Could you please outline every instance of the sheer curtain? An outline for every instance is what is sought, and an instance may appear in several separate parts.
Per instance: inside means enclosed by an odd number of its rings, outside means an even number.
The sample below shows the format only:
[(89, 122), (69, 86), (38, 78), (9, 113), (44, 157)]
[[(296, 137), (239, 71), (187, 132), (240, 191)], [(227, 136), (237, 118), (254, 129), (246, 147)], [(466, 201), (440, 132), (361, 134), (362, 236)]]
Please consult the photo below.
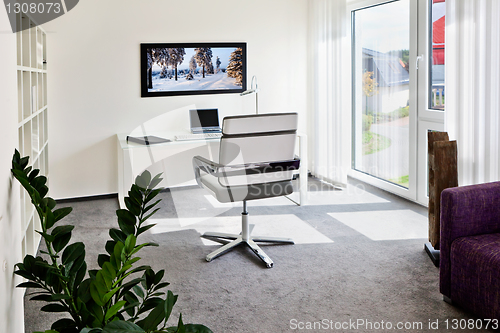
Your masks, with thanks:
[(495, 181), (500, 179), (500, 29), (500, 0), (446, 0), (446, 95), (445, 128), (451, 139), (457, 139), (459, 184), (464, 185)]
[(309, 0), (310, 57), (309, 86), (310, 123), (309, 133), (311, 161), (311, 173), (318, 178), (337, 185), (346, 186), (350, 159), (349, 155), (350, 149), (350, 108), (344, 106), (349, 99), (349, 91), (345, 89), (350, 87), (348, 55), (344, 52), (349, 50), (344, 46), (346, 34), (346, 0)]

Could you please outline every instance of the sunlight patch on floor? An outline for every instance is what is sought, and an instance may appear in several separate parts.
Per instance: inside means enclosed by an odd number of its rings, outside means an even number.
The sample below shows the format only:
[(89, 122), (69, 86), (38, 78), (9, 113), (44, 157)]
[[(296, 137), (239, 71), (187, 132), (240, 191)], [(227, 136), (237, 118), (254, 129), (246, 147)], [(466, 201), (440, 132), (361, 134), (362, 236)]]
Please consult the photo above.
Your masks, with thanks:
[(332, 217), (349, 227), (371, 239), (376, 241), (387, 240), (416, 239), (428, 237), (428, 228), (427, 217), (416, 213), (410, 210), (385, 210), (383, 211), (365, 211), (355, 212), (327, 213)]
[(391, 202), (378, 196), (370, 193), (366, 191), (359, 187), (349, 186), (347, 189), (339, 190), (321, 191), (321, 187), (318, 191), (308, 191), (307, 196), (307, 205), (333, 205), (356, 204), (385, 203)]
[[(255, 200), (248, 202), (248, 207), (276, 206), (296, 205), (285, 197), (275, 197), (273, 198)], [(215, 208), (225, 208), (242, 207), (242, 202), (238, 202), (220, 203), (217, 199), (210, 195), (205, 195), (206, 200)]]
[[(282, 214), (278, 215), (250, 215), (249, 223), (255, 225), (252, 235), (291, 238), (298, 244), (332, 243), (333, 241), (293, 214)], [(182, 218), (150, 219), (148, 223), (158, 223), (151, 231), (154, 234), (193, 229), (202, 234), (208, 231), (213, 232), (219, 232), (239, 234), (241, 231), (241, 216), (218, 216), (220, 217), (200, 218)], [(204, 245), (212, 245), (216, 243), (202, 238)]]

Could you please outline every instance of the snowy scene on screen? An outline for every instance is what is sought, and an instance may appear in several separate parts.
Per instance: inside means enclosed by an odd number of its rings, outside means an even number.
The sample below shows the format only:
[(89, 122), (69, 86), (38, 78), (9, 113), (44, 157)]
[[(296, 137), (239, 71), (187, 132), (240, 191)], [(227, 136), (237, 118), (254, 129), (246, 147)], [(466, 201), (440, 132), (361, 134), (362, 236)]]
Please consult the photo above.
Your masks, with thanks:
[(207, 90), (217, 90), (242, 89), (243, 74), (242, 48), (222, 48), (200, 47), (198, 48), (153, 48), (147, 49), (148, 66), (147, 77), (148, 92)]

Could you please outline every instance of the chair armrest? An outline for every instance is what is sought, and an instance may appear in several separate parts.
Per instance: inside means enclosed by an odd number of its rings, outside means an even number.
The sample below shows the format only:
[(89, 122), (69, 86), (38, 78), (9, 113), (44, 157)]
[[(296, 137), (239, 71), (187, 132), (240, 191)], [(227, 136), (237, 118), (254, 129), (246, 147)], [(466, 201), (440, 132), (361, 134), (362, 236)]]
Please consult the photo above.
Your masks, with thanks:
[(200, 176), (202, 171), (216, 177), (227, 177), (247, 175), (285, 171), (298, 170), (300, 166), (300, 159), (297, 157), (291, 160), (260, 163), (254, 163), (234, 165), (223, 165), (209, 160), (200, 156), (195, 156), (193, 159), (193, 166), (197, 183), (201, 186)]
[(452, 242), (457, 238), (476, 235), (500, 232), (500, 182), (490, 183), (450, 188), (444, 190), (441, 195), (440, 240), (440, 286), (441, 292), (446, 296), (450, 297), (450, 289), (451, 275), (450, 271), (451, 267), (450, 256)]
[(198, 184), (198, 185), (202, 186), (202, 184), (200, 180), (201, 175), (201, 171), (211, 174), (215, 176), (218, 172), (218, 170), (224, 166), (220, 164), (207, 159), (201, 156), (194, 156), (192, 161), (193, 163), (193, 167), (195, 175), (195, 178)]

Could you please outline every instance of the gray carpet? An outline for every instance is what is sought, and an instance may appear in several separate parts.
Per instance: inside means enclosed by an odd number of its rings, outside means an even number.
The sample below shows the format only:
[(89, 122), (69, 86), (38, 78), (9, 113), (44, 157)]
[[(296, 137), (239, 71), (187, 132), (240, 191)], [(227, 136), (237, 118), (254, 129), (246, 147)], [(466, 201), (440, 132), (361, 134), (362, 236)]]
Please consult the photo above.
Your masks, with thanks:
[[(358, 221), (367, 212), (373, 212), (373, 216), (386, 217), (386, 223), (402, 223), (403, 229), (425, 228), (427, 212), (425, 208), (351, 179), (347, 190), (337, 191), (310, 178), (309, 205), (299, 207), (283, 198), (265, 205), (249, 203), (250, 216), (267, 216), (277, 220), (290, 218), (303, 224), (304, 229), (326, 237), (330, 242), (303, 242), (295, 245), (263, 246), (264, 251), (276, 262), (274, 268), (268, 270), (248, 248), (241, 247), (209, 263), (203, 258), (216, 247), (203, 244), (196, 222), (162, 232), (144, 234), (142, 241), (155, 241), (161, 245), (157, 248), (149, 248), (141, 252), (142, 264), (150, 264), (155, 270), (166, 269), (165, 280), (171, 283), (170, 289), (179, 296), (173, 319), (182, 311), (184, 321), (205, 324), (215, 332), (234, 333), (252, 332), (335, 331), (341, 332), (348, 331), (360, 332), (387, 331), (388, 322), (399, 332), (428, 332), (445, 331), (445, 320), (475, 318), (469, 314), (444, 302), (438, 288), (438, 270), (423, 250), (424, 238), (374, 240), (370, 233), (381, 229), (375, 220)], [(116, 226), (115, 210), (119, 207), (115, 198), (59, 204), (73, 206), (74, 212), (64, 220), (75, 225), (73, 241), (85, 240), (87, 255), (87, 263), (95, 269), (97, 253), (103, 253), (108, 228)], [(207, 193), (197, 187), (162, 192), (162, 209), (155, 217), (171, 223), (178, 217), (186, 218), (233, 219), (236, 226), (240, 224), (240, 208), (214, 207), (206, 198)], [(39, 312), (41, 303), (26, 300), (26, 332), (48, 329), (55, 316)], [(429, 328), (429, 323), (439, 321), (439, 330)], [(294, 232), (284, 227), (282, 237)], [(407, 329), (396, 329), (399, 322), (407, 325)], [(358, 222), (349, 225), (349, 215)], [(417, 227), (404, 225), (410, 219)], [(332, 216), (343, 216), (340, 220)]]

